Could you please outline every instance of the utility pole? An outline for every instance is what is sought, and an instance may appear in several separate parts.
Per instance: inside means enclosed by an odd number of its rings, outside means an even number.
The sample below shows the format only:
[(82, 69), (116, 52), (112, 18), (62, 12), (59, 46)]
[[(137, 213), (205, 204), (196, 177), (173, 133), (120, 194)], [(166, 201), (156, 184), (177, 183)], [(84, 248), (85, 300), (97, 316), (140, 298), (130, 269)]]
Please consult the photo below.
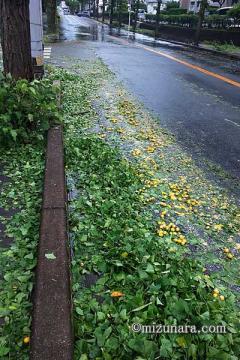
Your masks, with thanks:
[(3, 56), (3, 61), (4, 73), (6, 74), (10, 73), (14, 79), (26, 79), (30, 81), (34, 78), (32, 62), (31, 51), (30, 23), (29, 8), (29, 0), (0, 0), (1, 41)]
[(131, 0), (128, 0), (128, 38), (129, 40), (130, 33), (131, 19)]

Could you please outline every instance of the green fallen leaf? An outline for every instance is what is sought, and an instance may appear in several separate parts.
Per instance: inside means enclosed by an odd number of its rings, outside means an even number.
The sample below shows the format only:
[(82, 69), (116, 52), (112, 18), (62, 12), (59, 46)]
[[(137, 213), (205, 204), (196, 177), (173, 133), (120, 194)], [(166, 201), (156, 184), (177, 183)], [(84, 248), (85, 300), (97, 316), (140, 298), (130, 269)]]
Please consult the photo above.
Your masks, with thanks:
[(141, 310), (147, 307), (153, 303), (151, 302), (150, 302), (146, 304), (132, 310), (131, 312), (136, 312)]

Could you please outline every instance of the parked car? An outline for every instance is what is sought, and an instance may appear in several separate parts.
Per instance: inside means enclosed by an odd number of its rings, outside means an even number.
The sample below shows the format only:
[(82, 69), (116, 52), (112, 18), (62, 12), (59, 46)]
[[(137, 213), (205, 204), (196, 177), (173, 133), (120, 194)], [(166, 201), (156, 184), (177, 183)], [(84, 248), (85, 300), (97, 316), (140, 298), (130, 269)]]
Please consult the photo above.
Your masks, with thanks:
[(217, 14), (220, 15), (227, 15), (227, 12), (231, 9), (233, 8), (231, 7), (223, 7), (219, 9), (217, 9)]
[(77, 15), (77, 16), (82, 17), (90, 17), (89, 11), (85, 10), (86, 11), (79, 12)]

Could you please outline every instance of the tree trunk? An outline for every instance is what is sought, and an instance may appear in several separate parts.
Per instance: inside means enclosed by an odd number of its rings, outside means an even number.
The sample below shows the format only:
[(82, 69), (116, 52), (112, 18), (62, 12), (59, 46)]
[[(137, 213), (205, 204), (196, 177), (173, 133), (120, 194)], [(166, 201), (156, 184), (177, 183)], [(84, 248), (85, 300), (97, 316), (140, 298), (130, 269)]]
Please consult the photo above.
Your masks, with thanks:
[(155, 38), (157, 38), (159, 34), (159, 25), (160, 15), (160, 11), (162, 0), (158, 0), (157, 7), (156, 17), (155, 30)]
[(105, 8), (106, 0), (103, 0), (102, 16), (102, 21), (104, 24), (105, 18)]
[(46, 11), (46, 0), (42, 0), (42, 10), (44, 14)]
[(198, 22), (195, 35), (195, 39), (194, 43), (197, 47), (199, 43), (201, 29), (202, 27), (202, 22), (203, 24), (205, 10), (208, 4), (208, 1), (206, 0), (202, 0), (200, 6), (198, 21)]
[(56, 0), (48, 0), (47, 3), (47, 21), (48, 25), (47, 30), (48, 34), (55, 34), (57, 30), (56, 22), (57, 10)]
[(99, 14), (99, 0), (96, 0), (96, 18), (98, 22)]
[[(89, 8), (89, 15), (91, 18), (91, 7), (92, 9), (91, 4), (91, 0), (89, 0), (88, 6)], [(81, 12), (82, 10), (82, 5), (81, 7)]]
[(119, 0), (118, 7), (118, 25), (119, 29), (121, 28), (122, 24), (122, 0)]
[(110, 9), (110, 18), (109, 21), (111, 27), (112, 25), (113, 19), (114, 5), (114, 0), (111, 0)]
[(30, 81), (34, 79), (33, 70), (31, 52), (30, 20), (29, 19), (29, 0), (0, 0), (1, 37), (1, 41), (3, 56), (3, 65), (5, 74), (10, 73), (14, 79), (26, 79)]
[(96, 5), (95, 0), (93, 0), (93, 18), (95, 18), (96, 14)]
[(137, 0), (134, 5), (135, 5), (134, 20), (133, 28), (133, 32), (135, 32), (137, 23), (138, 16), (139, 6), (140, 3), (139, 0)]

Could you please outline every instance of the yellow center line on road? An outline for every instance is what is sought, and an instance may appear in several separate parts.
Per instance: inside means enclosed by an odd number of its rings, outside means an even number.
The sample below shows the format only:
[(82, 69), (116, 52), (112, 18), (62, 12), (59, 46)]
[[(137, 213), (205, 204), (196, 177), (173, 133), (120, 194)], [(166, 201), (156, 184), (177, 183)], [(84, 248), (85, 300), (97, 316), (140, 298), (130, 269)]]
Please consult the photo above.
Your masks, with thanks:
[[(144, 49), (148, 51), (167, 58), (184, 65), (195, 70), (223, 81), (227, 83), (240, 88), (240, 82), (235, 81), (229, 78), (203, 68), (185, 61), (177, 58), (164, 52), (155, 50), (149, 47), (135, 43), (134, 45), (137, 47)], [(122, 42), (129, 45), (129, 42), (125, 40), (121, 39)]]
[(235, 81), (211, 71), (205, 69), (196, 65), (194, 65), (183, 60), (179, 59), (175, 57), (160, 51), (157, 51), (148, 47), (140, 45), (137, 45), (137, 46), (146, 50), (157, 54), (165, 57), (182, 64), (188, 67), (198, 71), (205, 74), (216, 78), (232, 85), (238, 87), (240, 87), (240, 82)]

